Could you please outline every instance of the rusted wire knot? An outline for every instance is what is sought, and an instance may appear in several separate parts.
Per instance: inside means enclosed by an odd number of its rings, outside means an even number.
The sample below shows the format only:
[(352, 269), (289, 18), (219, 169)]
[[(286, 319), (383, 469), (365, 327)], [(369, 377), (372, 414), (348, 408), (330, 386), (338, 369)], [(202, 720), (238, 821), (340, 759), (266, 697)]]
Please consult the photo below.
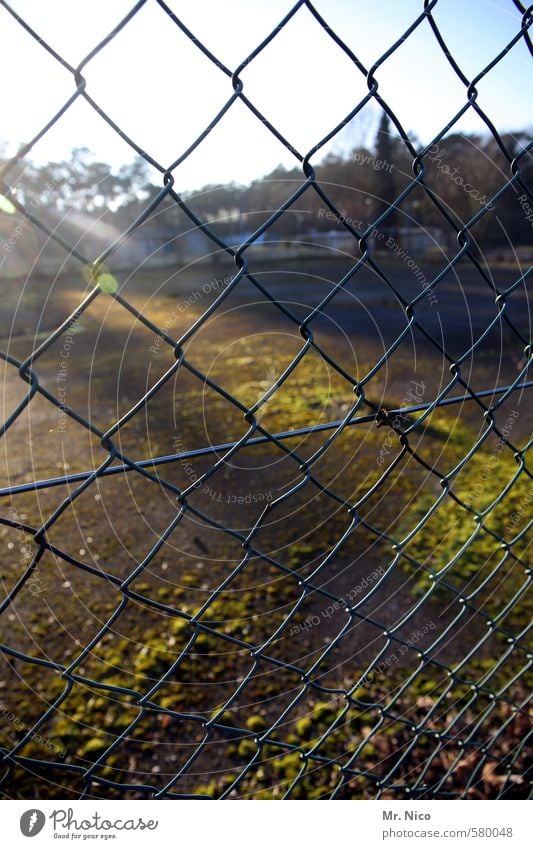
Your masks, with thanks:
[(393, 425), (389, 411), (384, 408), (380, 408), (376, 413), (376, 418), (375, 423), (377, 428), (385, 426), (393, 426)]

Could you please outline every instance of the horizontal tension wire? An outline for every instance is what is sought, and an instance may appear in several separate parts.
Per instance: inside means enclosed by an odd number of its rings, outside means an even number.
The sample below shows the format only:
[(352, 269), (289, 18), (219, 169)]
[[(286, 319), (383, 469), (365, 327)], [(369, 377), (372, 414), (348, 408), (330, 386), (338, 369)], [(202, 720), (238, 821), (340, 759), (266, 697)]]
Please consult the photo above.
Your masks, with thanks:
[[(134, 471), (136, 466), (140, 468), (150, 468), (183, 460), (208, 455), (233, 448), (237, 441), (222, 443), (188, 451), (143, 460), (130, 464), (123, 464), (107, 467), (99, 473), (99, 477)], [(388, 411), (389, 418), (396, 415), (405, 415), (424, 411), (432, 406), (439, 407), (468, 401), (485, 396), (502, 394), (512, 388), (514, 391), (533, 387), (533, 380), (515, 385), (510, 385), (480, 391), (475, 393), (441, 399), (438, 403), (434, 401)], [(44, 489), (85, 480), (95, 473), (92, 470), (0, 488), (0, 497), (9, 496), (26, 492)], [(344, 420), (337, 420), (326, 423), (252, 438), (243, 444), (243, 448), (277, 440), (285, 440), (312, 433), (330, 430), (340, 427)], [(368, 423), (379, 418), (379, 412), (355, 417), (345, 424), (349, 425)]]

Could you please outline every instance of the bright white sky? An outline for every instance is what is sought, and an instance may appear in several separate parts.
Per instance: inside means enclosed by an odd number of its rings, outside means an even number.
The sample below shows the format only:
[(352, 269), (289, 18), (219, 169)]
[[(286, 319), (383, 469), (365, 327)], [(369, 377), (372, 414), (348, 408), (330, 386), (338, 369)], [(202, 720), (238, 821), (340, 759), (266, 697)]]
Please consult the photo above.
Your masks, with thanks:
[[(90, 94), (134, 139), (165, 166), (177, 159), (231, 95), (231, 81), (204, 57), (168, 18), (154, 0), (148, 0), (132, 21), (84, 70)], [(260, 56), (242, 74), (245, 93), (302, 153), (307, 151), (354, 107), (367, 91), (365, 79), (303, 7)], [(6, 11), (0, 7), (0, 69), (3, 82), (1, 141), (9, 142), (11, 150), (37, 133), (74, 90), (73, 78), (25, 33)], [(377, 72), (381, 92), (408, 129), (427, 142), (465, 102), (465, 90), (440, 51), (426, 21)], [(231, 181), (246, 182), (273, 169), (279, 162), (289, 167), (296, 161), (247, 109), (237, 102), (207, 140), (175, 173), (178, 190)], [(229, 67), (234, 69), (292, 7), (291, 0), (168, 0), (168, 5), (208, 48)], [(70, 63), (75, 66), (134, 4), (130, 0), (15, 0), (10, 5)], [(470, 78), (496, 55), (520, 28), (520, 15), (511, 0), (440, 0), (434, 14), (455, 58)], [(315, 0), (316, 9), (368, 67), (386, 50), (423, 8), (422, 0)], [(500, 129), (517, 130), (532, 124), (528, 107), (533, 86), (531, 58), (522, 40), (479, 85), (479, 102)], [(118, 166), (132, 160), (132, 151), (81, 98), (34, 149), (32, 157), (40, 161), (67, 158), (72, 147), (89, 147), (98, 158)], [(372, 140), (380, 113), (370, 105), (323, 151), (344, 149)], [(484, 127), (471, 109), (457, 127), (465, 132), (482, 132)]]

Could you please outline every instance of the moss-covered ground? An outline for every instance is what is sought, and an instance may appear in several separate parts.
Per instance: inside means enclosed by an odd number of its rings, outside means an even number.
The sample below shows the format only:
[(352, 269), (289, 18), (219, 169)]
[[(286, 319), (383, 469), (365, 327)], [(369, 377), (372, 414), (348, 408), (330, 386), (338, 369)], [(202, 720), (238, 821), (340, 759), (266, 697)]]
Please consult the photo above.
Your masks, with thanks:
[[(496, 423), (508, 427), (511, 446), (502, 442), (476, 403), (436, 409), (408, 433), (407, 449), (393, 428), (370, 421), (344, 428), (312, 466), (312, 480), (301, 467), (325, 442), (331, 430), (283, 441), (292, 454), (271, 443), (242, 448), (195, 490), (193, 483), (211, 467), (212, 455), (160, 466), (151, 481), (132, 473), (103, 477), (79, 495), (48, 531), (48, 541), (89, 568), (85, 569), (46, 549), (31, 580), (2, 613), (0, 641), (23, 654), (1, 656), (0, 732), (4, 749), (9, 751), (61, 696), (67, 693), (18, 755), (63, 766), (43, 769), (27, 760), (16, 765), (4, 792), (16, 798), (77, 796), (84, 787), (83, 771), (95, 763), (92, 796), (143, 796), (140, 786), (161, 789), (179, 774), (171, 792), (211, 797), (368, 798), (403, 798), (418, 780), (445, 797), (460, 794), (473, 774), (470, 798), (497, 796), (507, 775), (509, 798), (526, 796), (523, 753), (514, 758), (527, 730), (527, 716), (512, 706), (524, 700), (529, 684), (522, 638), (532, 613), (527, 601), (529, 524), (533, 483), (521, 455), (514, 452), (527, 441), (526, 405), (513, 399), (497, 410)], [(354, 378), (359, 391), (310, 347), (286, 381), (283, 373), (306, 344), (298, 329), (265, 308), (232, 298), (183, 346), (188, 361), (249, 408), (281, 381), (257, 415), (258, 424), (274, 434), (343, 419), (359, 398), (361, 416), (370, 411), (361, 396), (385, 410), (431, 400), (452, 375), (425, 345), (400, 347), (371, 380), (367, 378), (382, 351), (372, 336), (321, 327), (315, 335), (316, 344)], [(114, 423), (176, 362), (172, 350), (112, 300), (102, 295), (79, 320), (66, 361), (65, 403), (104, 430)], [(141, 459), (239, 439), (250, 429), (243, 412), (182, 366), (141, 412), (121, 428), (114, 442), (127, 457)], [(98, 439), (69, 419), (64, 427), (57, 410), (38, 395), (5, 435), (3, 462), (10, 484), (93, 468), (107, 457)], [(64, 286), (52, 310), (42, 295), (28, 294), (25, 325), (15, 324), (9, 352), (23, 359), (36, 336), (76, 306), (80, 291)], [(184, 303), (166, 292), (152, 296), (133, 288), (128, 299), (177, 339), (206, 305)], [(3, 498), (2, 514), (37, 530), (74, 486)], [(36, 549), (31, 533), (0, 525), (2, 593), (12, 591)], [(59, 339), (35, 365), (43, 387), (57, 393), (62, 344)], [(185, 512), (166, 542), (126, 587), (121, 585), (146, 557), (180, 509), (172, 487), (190, 488)], [(491, 386), (496, 342), (489, 339), (471, 373)], [(11, 366), (6, 367), (5, 413), (20, 401), (25, 389)], [(500, 383), (517, 372), (512, 357), (502, 368)], [(400, 419), (403, 432), (418, 422), (414, 413)], [(242, 544), (261, 515), (263, 519), (250, 544)], [(61, 673), (71, 663), (75, 677)]]

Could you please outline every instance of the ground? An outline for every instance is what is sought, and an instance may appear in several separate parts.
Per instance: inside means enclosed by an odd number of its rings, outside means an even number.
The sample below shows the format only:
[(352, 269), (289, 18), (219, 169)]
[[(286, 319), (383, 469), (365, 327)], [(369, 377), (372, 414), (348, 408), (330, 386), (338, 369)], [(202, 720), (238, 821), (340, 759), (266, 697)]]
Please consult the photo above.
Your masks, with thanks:
[[(503, 791), (515, 799), (526, 795), (520, 746), (528, 723), (524, 711), (513, 712), (528, 692), (522, 641), (510, 644), (487, 620), (518, 637), (527, 625), (527, 515), (532, 481), (513, 448), (501, 443), (476, 400), (435, 410), (410, 433), (408, 452), (387, 419), (347, 426), (313, 465), (307, 482), (301, 464), (315, 454), (332, 432), (317, 432), (282, 441), (297, 457), (270, 443), (241, 448), (197, 489), (192, 486), (222, 452), (161, 465), (150, 481), (134, 472), (104, 477), (80, 494), (51, 527), (46, 538), (72, 560), (46, 549), (31, 580), (2, 611), (0, 642), (48, 665), (4, 654), (0, 676), (0, 734), (9, 750), (66, 688), (55, 665), (67, 666), (94, 639), (69, 693), (20, 754), (87, 770), (126, 730), (127, 734), (96, 770), (91, 796), (125, 795), (105, 781), (127, 784), (132, 798), (165, 786), (201, 747), (171, 792), (204, 796), (326, 798), (402, 797), (408, 784), (437, 793), (485, 798)], [(230, 292), (231, 265), (196, 265), (179, 274), (158, 270), (119, 275), (122, 296), (168, 336), (179, 340), (223, 291), (228, 297), (182, 346), (188, 363), (244, 405), (241, 410), (176, 360), (172, 347), (104, 292), (34, 363), (42, 387), (105, 432), (173, 366), (171, 378), (114, 437), (117, 448), (133, 461), (239, 440), (250, 429), (243, 413), (279, 383), (255, 418), (272, 434), (343, 419), (359, 397), (358, 415), (428, 402), (454, 380), (450, 395), (464, 395), (455, 364), (498, 315), (493, 292), (471, 267), (462, 263), (416, 305), (416, 319), (450, 355), (448, 360), (411, 321), (391, 289), (369, 270), (355, 276), (309, 324), (314, 339), (245, 278)], [(93, 469), (108, 456), (99, 439), (37, 394), (4, 435), (3, 472), (10, 485)], [(8, 282), (2, 305), (3, 349), (21, 361), (79, 305), (85, 286), (82, 274), (68, 273), (53, 282), (37, 276)], [(257, 260), (257, 280), (301, 323), (351, 267), (347, 257), (273, 266)], [(510, 327), (500, 321), (460, 366), (460, 378), (477, 391), (514, 382), (526, 362), (522, 343)], [(16, 767), (2, 791), (8, 796), (77, 796), (83, 787), (82, 771), (48, 768), (46, 774), (28, 761)], [(36, 531), (69, 493), (64, 485), (2, 498), (2, 516)], [(9, 595), (31, 561), (32, 535), (14, 527), (0, 526), (4, 593)], [(497, 411), (496, 422), (516, 449), (528, 441), (527, 394), (516, 392)], [(119, 586), (142, 562), (179, 511), (176, 491), (189, 488), (186, 511), (162, 547), (132, 582), (126, 606)], [(405, 263), (381, 264), (398, 292), (409, 301), (424, 289)], [(5, 365), (4, 419), (22, 402), (27, 388), (12, 365)], [(519, 287), (506, 302), (506, 314), (525, 335), (530, 327), (526, 296)], [(517, 274), (503, 266), (494, 273), (495, 285), (504, 290)], [(137, 699), (168, 675), (141, 715)], [(250, 551), (243, 542), (266, 509)], [(435, 262), (420, 265), (429, 281), (441, 270)], [(435, 504), (437, 509), (417, 534), (411, 533)], [(97, 642), (99, 630), (117, 610), (121, 612)], [(301, 351), (305, 353), (287, 379), (284, 372)], [(416, 422), (413, 414), (397, 421), (402, 430)], [(509, 553), (498, 538), (518, 538)], [(187, 620), (197, 616), (205, 627), (198, 632)], [(437, 743), (443, 728), (451, 731), (446, 745)], [(392, 353), (389, 348), (405, 328), (403, 341)], [(500, 503), (475, 522), (498, 496)], [(485, 690), (500, 694), (493, 705)], [(303, 682), (299, 669), (314, 670)]]

